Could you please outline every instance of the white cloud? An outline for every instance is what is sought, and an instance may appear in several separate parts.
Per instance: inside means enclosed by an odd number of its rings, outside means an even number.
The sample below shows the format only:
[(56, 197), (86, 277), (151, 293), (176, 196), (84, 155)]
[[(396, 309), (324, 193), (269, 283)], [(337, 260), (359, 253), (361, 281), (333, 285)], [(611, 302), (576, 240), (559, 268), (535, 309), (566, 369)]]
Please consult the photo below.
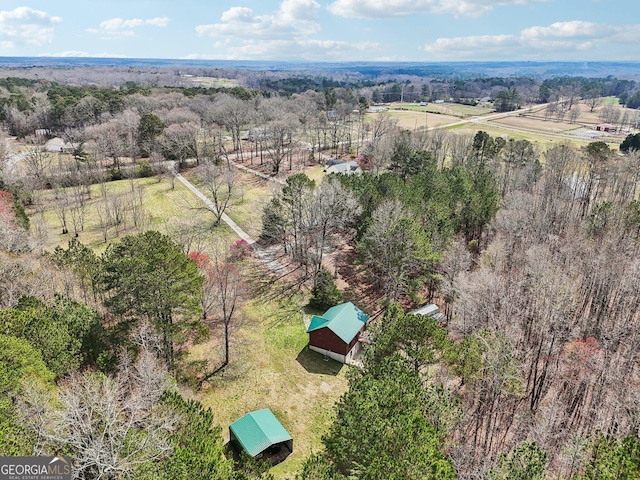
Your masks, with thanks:
[(605, 36), (615, 32), (615, 27), (604, 24), (596, 24), (591, 22), (579, 21), (571, 21), (567, 22), (557, 22), (547, 27), (537, 26), (524, 29), (521, 33), (522, 38), (534, 41), (545, 39), (578, 38), (576, 37), (588, 38), (592, 37)]
[(151, 26), (163, 28), (167, 26), (172, 19), (165, 17), (158, 17), (150, 19), (140, 19), (136, 18), (132, 19), (124, 19), (116, 17), (102, 21), (97, 28), (90, 28), (86, 30), (90, 33), (101, 34), (103, 39), (125, 36), (134, 36), (134, 29), (145, 26)]
[[(640, 40), (640, 25), (617, 26), (580, 21), (555, 22), (548, 26), (534, 26), (522, 30), (519, 35), (494, 35), (440, 38), (434, 42), (424, 46), (423, 50), (433, 58), (450, 60), (469, 59), (484, 60), (504, 57), (525, 59), (532, 58), (558, 59), (563, 53), (593, 51), (612, 43), (633, 45)], [(603, 55), (607, 54), (606, 50), (602, 50)]]
[(95, 58), (127, 58), (124, 56), (119, 54), (107, 53), (91, 53), (83, 51), (78, 51), (72, 50), (68, 51), (53, 53), (44, 53), (37, 55), (40, 57), (67, 57), (82, 58), (86, 57)]
[(145, 20), (145, 25), (153, 26), (162, 28), (167, 27), (171, 19), (166, 17), (156, 17), (156, 18)]
[(385, 18), (434, 13), (439, 14), (447, 13), (456, 15), (477, 16), (484, 14), (499, 6), (545, 2), (550, 0), (336, 0), (326, 8), (335, 15), (350, 18)]
[(453, 52), (457, 55), (469, 56), (481, 51), (483, 52), (488, 50), (493, 51), (512, 46), (517, 41), (517, 37), (509, 35), (486, 35), (482, 36), (476, 36), (445, 38), (439, 38), (433, 43), (425, 46), (424, 49), (427, 53), (439, 54)]
[(245, 7), (232, 7), (222, 14), (220, 23), (197, 25), (196, 32), (201, 36), (234, 38), (244, 40), (254, 39), (283, 40), (306, 37), (320, 31), (320, 25), (318, 21), (318, 12), (321, 4), (314, 0), (283, 0), (277, 11), (271, 14), (257, 16), (251, 8)]
[(380, 49), (381, 45), (376, 42), (353, 42), (312, 38), (321, 30), (319, 19), (320, 4), (315, 0), (283, 0), (276, 11), (265, 14), (258, 14), (251, 7), (235, 6), (223, 12), (218, 23), (196, 26), (198, 36), (215, 38), (213, 47), (217, 51), (213, 54), (192, 54), (185, 57), (191, 59), (205, 59), (209, 58), (230, 59), (302, 60), (307, 61), (340, 60), (350, 60), (361, 59), (364, 52), (370, 53)]
[(362, 52), (376, 51), (380, 48), (380, 44), (373, 42), (365, 42), (353, 43), (344, 41), (307, 39), (289, 40), (275, 39), (277, 40), (253, 41), (248, 41), (240, 45), (225, 46), (225, 52), (209, 55), (195, 54), (187, 55), (186, 59), (225, 59), (234, 60), (238, 59), (273, 60), (333, 61), (348, 60), (354, 60), (362, 58)]
[(281, 3), (279, 12), (280, 16), (280, 20), (285, 22), (290, 21), (317, 21), (318, 17), (318, 12), (320, 5), (314, 0), (285, 0)]
[(52, 16), (45, 12), (37, 10), (25, 6), (16, 8), (10, 11), (0, 11), (0, 47), (7, 49), (17, 46), (41, 46), (49, 43), (53, 40), (54, 32), (54, 25), (62, 22), (62, 17)]

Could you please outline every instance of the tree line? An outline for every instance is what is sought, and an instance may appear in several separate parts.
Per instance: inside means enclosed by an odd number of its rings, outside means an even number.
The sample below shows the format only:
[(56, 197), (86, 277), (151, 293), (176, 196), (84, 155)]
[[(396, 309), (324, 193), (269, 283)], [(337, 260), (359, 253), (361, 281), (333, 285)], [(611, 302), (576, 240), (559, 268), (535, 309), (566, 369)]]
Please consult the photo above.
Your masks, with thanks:
[[(383, 318), (373, 328), (373, 343), (365, 355), (363, 371), (350, 378), (350, 390), (338, 404), (335, 430), (325, 438), (326, 454), (309, 460), (305, 468), (322, 478), (338, 478), (348, 474), (376, 478), (375, 474), (401, 478), (439, 478), (426, 472), (440, 464), (434, 459), (414, 473), (395, 452), (396, 463), (385, 471), (386, 448), (411, 450), (417, 432), (388, 429), (389, 436), (377, 433), (366, 413), (371, 409), (379, 413), (380, 429), (398, 410), (389, 377), (402, 378), (407, 389), (411, 380), (383, 369), (402, 367), (418, 377), (420, 388), (443, 389), (438, 401), (421, 399), (422, 407), (457, 411), (441, 438), (432, 431), (419, 444), (435, 443), (437, 451), (445, 452), (458, 478), (632, 478), (638, 472), (636, 337), (638, 331), (636, 274), (638, 235), (638, 155), (635, 149), (620, 157), (603, 142), (593, 142), (579, 150), (567, 144), (553, 145), (542, 152), (528, 140), (507, 140), (480, 132), (466, 141), (466, 153), (458, 158), (447, 153), (439, 166), (433, 138), (420, 138), (408, 133), (396, 134), (391, 152), (377, 174), (329, 177), (319, 188), (303, 175), (293, 176), (265, 209), (263, 237), (280, 244), (300, 265), (314, 265), (318, 257), (309, 243), (297, 248), (300, 239), (319, 245), (314, 217), (325, 183), (344, 189), (342, 205), (349, 206), (346, 218), (335, 208), (337, 221), (324, 255), (336, 253), (339, 240), (353, 247), (362, 270), (371, 276), (377, 298), (406, 304), (432, 298), (443, 307), (447, 318), (446, 330), (434, 320), (403, 314), (399, 306), (389, 305)], [(369, 390), (385, 392), (390, 404), (371, 403)], [(341, 272), (353, 258), (336, 257), (335, 272)], [(354, 438), (368, 438), (364, 447), (354, 446)], [(433, 428), (439, 421), (431, 416), (427, 422)], [(321, 267), (315, 265), (310, 274), (320, 275)], [(399, 419), (393, 425), (415, 425)], [(369, 447), (379, 455), (368, 458)]]
[[(68, 118), (81, 112), (67, 138), (81, 140), (73, 156), (79, 166), (102, 159), (120, 171), (122, 158), (196, 159), (206, 165), (205, 185), (216, 199), (214, 215), (219, 219), (234, 187), (226, 177), (230, 150), (242, 153), (247, 143), (274, 174), (292, 162), (291, 150), (303, 148), (303, 137), (315, 148), (356, 149), (370, 171), (360, 176), (330, 176), (319, 185), (303, 174), (291, 175), (263, 211), (263, 241), (281, 246), (317, 289), (322, 285), (335, 294), (330, 278), (349, 261), (358, 265), (386, 309), (360, 371), (350, 374), (349, 389), (336, 406), (336, 418), (323, 442), (326, 451), (307, 460), (299, 478), (542, 478), (546, 475), (573, 478), (632, 478), (637, 472), (637, 247), (640, 213), (637, 197), (638, 157), (630, 138), (626, 155), (618, 157), (604, 142), (593, 142), (580, 150), (563, 143), (540, 151), (532, 142), (477, 134), (401, 131), (389, 116), (380, 115), (372, 125), (344, 128), (360, 99), (346, 88), (284, 97), (253, 96), (249, 101), (224, 94), (194, 95), (137, 89), (123, 96), (121, 106), (90, 113), (100, 99), (73, 89), (58, 89), (53, 101), (41, 92), (30, 92), (29, 107), (9, 106), (7, 122), (32, 127), (43, 118)], [(221, 363), (229, 363), (229, 331), (242, 291), (241, 275), (226, 255), (209, 259), (159, 233), (147, 232), (122, 238), (99, 256), (75, 240), (41, 264), (18, 261), (11, 253), (0, 252), (1, 390), (0, 450), (19, 453), (68, 451), (79, 459), (77, 475), (87, 478), (184, 478), (205, 472), (213, 478), (269, 476), (250, 462), (235, 473), (222, 455), (220, 434), (209, 411), (177, 394), (172, 376), (180, 367), (185, 346), (205, 335), (208, 316), (222, 316), (226, 349)], [(447, 329), (430, 318), (405, 315), (395, 300), (406, 306), (436, 300), (447, 316)], [(68, 209), (58, 187), (60, 224), (82, 232), (81, 200), (88, 192), (80, 186), (77, 200)], [(25, 230), (16, 223), (16, 195), (1, 195), (0, 214), (13, 233)], [(90, 443), (79, 432), (97, 430), (111, 424), (109, 447)], [(106, 231), (127, 208), (105, 202)], [(346, 245), (355, 253), (327, 271), (326, 260)], [(45, 177), (39, 148), (29, 157), (32, 178)], [(18, 251), (16, 235), (1, 237), (4, 250)], [(64, 296), (47, 295), (53, 275), (63, 288)], [(200, 381), (221, 366), (203, 365)], [(34, 85), (6, 85), (17, 91)]]

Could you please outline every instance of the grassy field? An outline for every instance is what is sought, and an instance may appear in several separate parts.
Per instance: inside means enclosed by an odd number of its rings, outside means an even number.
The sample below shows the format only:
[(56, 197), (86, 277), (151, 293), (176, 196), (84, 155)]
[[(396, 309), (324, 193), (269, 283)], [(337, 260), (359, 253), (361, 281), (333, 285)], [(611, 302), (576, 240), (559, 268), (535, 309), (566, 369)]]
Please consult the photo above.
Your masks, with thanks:
[[(544, 149), (553, 143), (566, 142), (577, 147), (583, 147), (594, 141), (603, 141), (616, 151), (626, 132), (615, 135), (595, 133), (594, 126), (601, 122), (598, 118), (600, 106), (592, 113), (585, 104), (579, 104), (580, 113), (574, 122), (569, 122), (565, 115), (565, 121), (560, 122), (554, 117), (545, 120), (545, 107), (540, 107), (524, 115), (516, 115), (484, 121), (475, 121), (471, 123), (449, 127), (457, 132), (474, 134), (479, 130), (485, 131), (493, 136), (502, 136), (515, 139), (527, 139)], [(621, 106), (617, 106), (621, 115), (625, 113), (631, 114)]]
[[(453, 123), (460, 120), (458, 117), (446, 115), (441, 115), (430, 113), (425, 113), (408, 110), (404, 111), (396, 110), (391, 110), (387, 112), (390, 116), (390, 117), (398, 120), (398, 126), (405, 129), (423, 128), (423, 127), (427, 126), (431, 127)], [(379, 115), (377, 114), (367, 114), (368, 119), (373, 115)]]
[[(234, 170), (239, 179), (238, 189), (225, 213), (247, 233), (253, 238), (257, 239), (261, 232), (263, 206), (271, 199), (274, 190), (279, 188), (279, 185), (257, 176), (250, 173), (243, 172), (239, 170)], [(184, 173), (185, 177), (197, 187), (201, 187), (198, 177), (198, 171), (195, 169)], [(206, 190), (202, 188), (203, 194), (207, 194)]]
[(315, 181), (318, 186), (322, 181), (322, 180), (326, 175), (323, 170), (325, 168), (321, 165), (317, 165), (313, 166), (309, 166), (305, 168), (304, 172), (309, 178)]
[[(143, 188), (143, 220), (141, 229), (155, 229), (167, 233), (171, 224), (178, 219), (188, 218), (203, 225), (211, 222), (211, 215), (205, 211), (194, 208), (198, 205), (196, 197), (177, 180), (173, 189), (170, 180), (166, 178), (159, 182), (156, 177), (110, 182), (105, 184), (109, 196), (122, 195), (134, 188)], [(48, 231), (44, 246), (45, 250), (51, 250), (56, 246), (66, 246), (73, 233), (62, 234), (61, 222), (56, 213), (55, 205), (61, 201), (53, 190), (44, 190), (36, 193), (34, 205), (27, 212), (33, 222), (43, 222)], [(79, 233), (78, 238), (82, 243), (99, 252), (106, 248), (97, 210), (104, 201), (101, 194), (99, 185), (91, 185), (91, 197), (87, 201), (85, 213), (85, 229)], [(129, 219), (117, 228), (112, 226), (108, 232), (108, 242), (125, 235), (135, 233), (140, 230), (134, 227), (133, 222)], [(216, 228), (215, 235), (232, 241), (235, 237), (232, 231), (226, 226)]]
[[(585, 125), (594, 126), (603, 122), (600, 116), (603, 107), (607, 106), (613, 106), (615, 110), (621, 118), (625, 113), (633, 119), (637, 115), (636, 111), (628, 109), (618, 103), (618, 99), (614, 97), (607, 97), (602, 99), (602, 104), (591, 111), (590, 107), (584, 103), (580, 103), (576, 105), (580, 112), (575, 123)], [(546, 108), (542, 108), (537, 110), (534, 115), (543, 121), (546, 113)], [(555, 120), (554, 114), (550, 117)]]
[(493, 108), (490, 106), (481, 105), (475, 106), (452, 103), (443, 103), (441, 104), (429, 103), (425, 106), (421, 106), (418, 104), (412, 104), (404, 103), (402, 104), (393, 104), (390, 109), (403, 109), (421, 112), (429, 112), (439, 114), (443, 114), (456, 117), (463, 118), (471, 116), (478, 116), (493, 112)]
[[(309, 454), (322, 450), (321, 437), (329, 429), (333, 416), (333, 404), (347, 389), (346, 370), (350, 368), (332, 360), (325, 362), (320, 354), (307, 349), (308, 338), (303, 318), (303, 307), (307, 298), (297, 291), (263, 276), (262, 268), (251, 271), (252, 299), (242, 309), (242, 323), (232, 337), (231, 364), (224, 372), (207, 383), (198, 396), (204, 405), (211, 408), (223, 430), (223, 436), (228, 440), (228, 425), (250, 411), (269, 407), (294, 438), (294, 453), (270, 471), (277, 478), (287, 478), (300, 469), (302, 463)], [(219, 350), (218, 341), (214, 340), (206, 344), (193, 347), (190, 359), (198, 360), (217, 355), (211, 350)]]
[(191, 79), (196, 85), (205, 87), (214, 88), (232, 88), (240, 85), (236, 80), (224, 78), (214, 77), (203, 77), (199, 76), (197, 77), (192, 77)]
[(543, 119), (521, 116), (508, 116), (510, 117), (501, 118), (489, 121), (492, 124), (515, 127), (530, 130), (535, 133), (539, 132), (558, 133), (571, 132), (581, 127), (581, 125), (577, 123), (572, 123), (552, 121), (544, 121)]
[(616, 106), (620, 105), (620, 102), (618, 98), (614, 96), (609, 96), (611, 97), (604, 97), (603, 100), (603, 105), (612, 105)]
[[(578, 147), (585, 146), (595, 140), (574, 137), (555, 136), (551, 134), (538, 133), (502, 126), (492, 123), (488, 124), (482, 123), (470, 123), (452, 127), (452, 130), (461, 133), (474, 134), (480, 131), (484, 131), (495, 137), (498, 136), (504, 136), (505, 138), (519, 140), (524, 139), (528, 140), (537, 145), (544, 150), (555, 143), (560, 143), (565, 142)], [(618, 143), (609, 146), (617, 148)]]

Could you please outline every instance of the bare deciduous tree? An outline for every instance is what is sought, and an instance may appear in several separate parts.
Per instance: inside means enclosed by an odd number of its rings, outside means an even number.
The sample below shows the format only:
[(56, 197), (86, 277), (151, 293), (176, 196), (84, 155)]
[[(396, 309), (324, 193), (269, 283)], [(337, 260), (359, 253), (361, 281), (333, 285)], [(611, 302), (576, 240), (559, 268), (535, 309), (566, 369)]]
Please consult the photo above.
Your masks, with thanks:
[(213, 246), (211, 258), (201, 254), (191, 254), (205, 278), (203, 286), (202, 303), (204, 320), (219, 320), (223, 328), (224, 355), (221, 363), (199, 381), (199, 386), (225, 368), (230, 363), (230, 343), (233, 324), (239, 313), (240, 303), (247, 292), (240, 269), (230, 261), (228, 250), (220, 243)]
[(214, 225), (218, 227), (225, 212), (230, 206), (239, 188), (236, 172), (225, 165), (217, 165), (212, 162), (207, 162), (200, 177), (202, 183), (202, 187), (211, 201), (211, 205), (204, 207), (214, 215)]
[(163, 393), (170, 385), (169, 374), (150, 351), (142, 351), (134, 365), (125, 354), (121, 357), (120, 370), (116, 376), (110, 377), (89, 372), (75, 373), (60, 383), (60, 392), (57, 402), (49, 399), (33, 387), (27, 389), (26, 398), (20, 406), (25, 423), (37, 436), (36, 453), (43, 454), (67, 449), (74, 458), (73, 473), (76, 478), (90, 478), (116, 479), (129, 477), (138, 466), (165, 457), (173, 450), (169, 438), (175, 422), (170, 413), (158, 407), (158, 402)]
[(53, 155), (44, 149), (44, 138), (37, 136), (26, 137), (24, 141), (28, 148), (24, 156), (24, 160), (23, 161), (27, 170), (27, 174), (33, 177), (38, 187), (45, 179), (46, 174), (50, 173), (50, 169), (53, 161)]
[(241, 150), (241, 131), (243, 127), (249, 123), (249, 103), (228, 95), (219, 95), (216, 99), (216, 103), (212, 113), (213, 118), (216, 123), (227, 128), (231, 135), (234, 150)]
[(620, 110), (611, 104), (607, 104), (598, 109), (598, 117), (602, 122), (607, 123), (613, 124), (617, 123), (620, 116)]

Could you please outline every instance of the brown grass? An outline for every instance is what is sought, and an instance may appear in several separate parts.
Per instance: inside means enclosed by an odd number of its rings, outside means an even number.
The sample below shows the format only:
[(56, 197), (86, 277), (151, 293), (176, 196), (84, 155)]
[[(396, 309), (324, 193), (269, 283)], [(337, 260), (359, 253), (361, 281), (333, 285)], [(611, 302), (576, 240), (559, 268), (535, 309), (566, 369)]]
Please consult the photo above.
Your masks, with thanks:
[[(460, 120), (458, 117), (446, 115), (442, 115), (430, 113), (425, 113), (408, 110), (404, 111), (391, 110), (387, 113), (392, 117), (398, 120), (398, 126), (405, 129), (420, 129), (426, 126), (430, 127), (444, 125), (456, 122)], [(366, 114), (369, 115), (378, 115), (376, 114)]]
[(499, 125), (516, 127), (527, 130), (532, 130), (536, 132), (555, 133), (561, 133), (570, 132), (581, 127), (579, 124), (551, 121), (545, 121), (542, 119), (525, 116), (511, 116), (492, 120), (488, 123)]

